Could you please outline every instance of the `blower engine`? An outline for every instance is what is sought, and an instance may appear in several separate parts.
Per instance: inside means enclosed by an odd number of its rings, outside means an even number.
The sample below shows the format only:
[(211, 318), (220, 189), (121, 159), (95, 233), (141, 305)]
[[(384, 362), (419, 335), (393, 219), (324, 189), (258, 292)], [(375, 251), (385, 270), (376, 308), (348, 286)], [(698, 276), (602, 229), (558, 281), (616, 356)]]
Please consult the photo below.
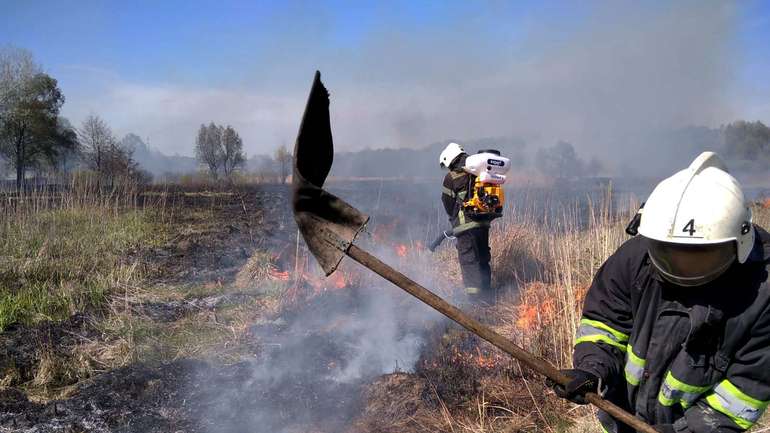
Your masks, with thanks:
[(477, 154), (468, 156), (463, 170), (475, 177), (474, 185), (469, 189), (468, 198), (463, 204), (463, 209), (465, 214), (475, 220), (490, 220), (502, 216), (504, 201), (504, 192), (502, 186), (506, 179), (506, 175), (510, 167), (510, 159), (500, 156), (499, 150), (480, 150)]

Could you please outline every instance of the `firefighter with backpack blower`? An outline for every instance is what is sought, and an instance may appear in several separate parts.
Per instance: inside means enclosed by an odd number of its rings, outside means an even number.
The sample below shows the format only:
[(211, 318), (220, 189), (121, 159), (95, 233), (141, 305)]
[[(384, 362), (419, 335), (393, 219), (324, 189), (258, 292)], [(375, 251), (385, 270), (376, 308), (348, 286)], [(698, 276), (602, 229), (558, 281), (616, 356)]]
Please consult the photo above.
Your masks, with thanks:
[(510, 160), (500, 156), (500, 152), (495, 150), (483, 150), (476, 154), (468, 155), (458, 143), (449, 143), (441, 153), (439, 159), (440, 167), (448, 170), (443, 182), (442, 195), (442, 202), (453, 229), (444, 231), (429, 248), (434, 251), (444, 239), (456, 238), (456, 243), (463, 281), (469, 301), (474, 302), (485, 301), (490, 302), (495, 299), (491, 287), (491, 276), (489, 238), (490, 221), (503, 215), (504, 196), (502, 185), (506, 180), (505, 173), (509, 170)]

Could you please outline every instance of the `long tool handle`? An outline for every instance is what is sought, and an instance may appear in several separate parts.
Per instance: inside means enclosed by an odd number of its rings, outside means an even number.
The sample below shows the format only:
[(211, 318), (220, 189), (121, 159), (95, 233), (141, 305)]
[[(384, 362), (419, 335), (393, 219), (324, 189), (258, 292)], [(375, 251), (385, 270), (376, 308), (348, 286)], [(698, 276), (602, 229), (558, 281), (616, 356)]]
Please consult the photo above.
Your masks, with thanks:
[[(547, 361), (535, 356), (514, 344), (504, 337), (466, 314), (443, 299), (365, 251), (353, 244), (346, 253), (350, 257), (425, 303), (462, 326), (515, 358), (530, 368), (562, 385), (566, 385), (569, 379)], [(658, 433), (655, 429), (617, 406), (594, 393), (587, 393), (585, 399), (590, 403), (608, 413), (620, 421), (640, 432), (647, 433)]]

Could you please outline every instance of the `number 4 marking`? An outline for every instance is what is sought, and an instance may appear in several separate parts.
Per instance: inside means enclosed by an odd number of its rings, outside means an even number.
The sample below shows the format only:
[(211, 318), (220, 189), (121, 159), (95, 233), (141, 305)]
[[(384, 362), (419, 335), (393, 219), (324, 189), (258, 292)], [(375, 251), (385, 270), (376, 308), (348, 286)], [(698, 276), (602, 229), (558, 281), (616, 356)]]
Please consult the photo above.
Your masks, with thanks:
[(694, 219), (691, 219), (684, 227), (681, 232), (688, 232), (690, 236), (694, 236), (693, 235), (696, 231), (694, 227)]

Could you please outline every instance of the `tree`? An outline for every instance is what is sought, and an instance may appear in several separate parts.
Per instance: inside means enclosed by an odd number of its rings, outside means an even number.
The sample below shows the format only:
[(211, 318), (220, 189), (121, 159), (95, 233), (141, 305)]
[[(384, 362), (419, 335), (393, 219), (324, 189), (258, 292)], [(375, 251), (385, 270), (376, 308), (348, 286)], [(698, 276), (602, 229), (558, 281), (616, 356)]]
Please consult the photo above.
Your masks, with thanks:
[(539, 149), (536, 155), (536, 163), (541, 172), (559, 177), (576, 177), (585, 174), (585, 164), (577, 155), (572, 144), (563, 141), (559, 141), (553, 146)]
[(275, 152), (275, 159), (278, 163), (280, 168), (280, 173), (281, 183), (285, 183), (287, 178), (290, 173), (293, 158), (292, 154), (288, 151), (286, 145), (282, 144)]
[(42, 72), (39, 66), (35, 63), (31, 53), (25, 50), (11, 47), (0, 48), (0, 122), (2, 122), (3, 117), (11, 108), (17, 99), (25, 81)]
[(41, 71), (31, 63), (29, 54), (23, 51), (16, 51), (10, 54), (5, 53), (0, 58), (0, 152), (16, 171), (17, 189), (21, 190), (27, 170), (55, 157), (62, 142), (51, 137), (57, 137), (58, 118), (59, 110), (64, 102), (64, 98), (56, 80)]
[(245, 162), (245, 156), (242, 149), (243, 145), (242, 140), (236, 131), (231, 126), (223, 127), (211, 122), (208, 126), (201, 125), (198, 132), (195, 148), (196, 157), (199, 162), (207, 166), (211, 175), (217, 180), (221, 168), (225, 177), (229, 177), (234, 170), (242, 166)]
[(220, 127), (211, 122), (209, 126), (201, 125), (197, 136), (195, 148), (196, 158), (203, 164), (207, 166), (211, 175), (217, 180), (219, 172), (223, 159), (222, 135)]
[(89, 168), (95, 172), (100, 178), (104, 177), (107, 171), (109, 163), (110, 153), (114, 146), (115, 140), (111, 130), (104, 120), (95, 115), (89, 115), (83, 122), (81, 127), (78, 131), (79, 140), (82, 147), (84, 161)]
[(242, 149), (243, 145), (242, 140), (236, 131), (229, 125), (223, 130), (221, 140), (223, 148), (222, 157), (222, 165), (225, 177), (229, 177), (236, 168), (243, 166), (245, 161), (245, 157)]
[(598, 176), (604, 169), (604, 165), (598, 158), (594, 157), (589, 160), (589, 161), (585, 167), (585, 173), (590, 176)]
[(722, 133), (725, 150), (728, 156), (745, 160), (770, 159), (770, 129), (760, 121), (753, 122), (741, 121), (740, 120), (723, 127)]
[(82, 150), (83, 159), (89, 168), (95, 172), (100, 186), (114, 187), (118, 184), (133, 183), (145, 183), (150, 177), (148, 173), (140, 169), (139, 165), (133, 158), (133, 149), (129, 142), (124, 141), (118, 142), (107, 123), (97, 115), (90, 115), (84, 122), (78, 133)]
[(47, 152), (45, 156), (48, 164), (55, 172), (67, 172), (77, 157), (80, 149), (80, 145), (77, 132), (66, 118), (58, 117), (56, 127), (48, 138), (51, 142), (47, 148), (54, 152)]

